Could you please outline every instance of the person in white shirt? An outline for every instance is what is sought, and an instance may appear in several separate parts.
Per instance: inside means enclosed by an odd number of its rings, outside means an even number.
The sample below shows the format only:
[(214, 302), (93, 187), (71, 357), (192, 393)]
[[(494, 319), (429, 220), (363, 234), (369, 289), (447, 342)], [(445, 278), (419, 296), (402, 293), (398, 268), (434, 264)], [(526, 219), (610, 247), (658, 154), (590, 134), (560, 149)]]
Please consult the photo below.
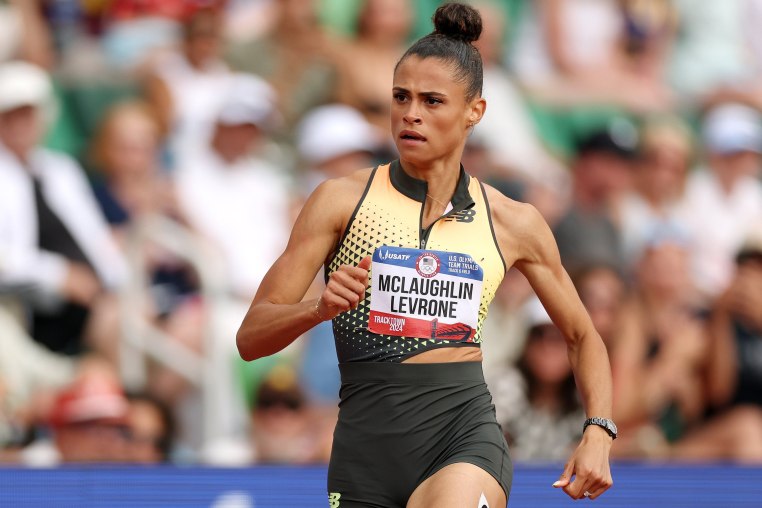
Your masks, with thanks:
[(734, 268), (734, 256), (749, 231), (750, 224), (762, 221), (762, 184), (758, 178), (762, 148), (762, 118), (757, 110), (738, 104), (724, 104), (711, 109), (705, 116), (702, 127), (703, 141), (707, 152), (706, 166), (694, 171), (688, 179), (680, 211), (690, 235), (693, 258), (693, 269), (695, 281), (701, 291), (709, 298), (719, 295), (730, 281)]
[(185, 158), (180, 160), (176, 178), (180, 206), (192, 229), (202, 236), (222, 271), (219, 283), (226, 296), (219, 301), (213, 302), (219, 381), (229, 383), (230, 389), (215, 401), (215, 411), (226, 415), (225, 428), (218, 429), (223, 438), (203, 450), (204, 460), (210, 463), (243, 464), (250, 460), (241, 430), (248, 422), (238, 391), (240, 386), (229, 369), (235, 354), (233, 338), (237, 327), (245, 314), (249, 300), (256, 291), (268, 268), (286, 247), (291, 223), (291, 203), (290, 184), (283, 172), (259, 155), (266, 137), (264, 129), (275, 119), (275, 93), (267, 83), (253, 75), (237, 74), (231, 78), (231, 86), (224, 95), (224, 104), (217, 116), (210, 142), (199, 146)]
[(633, 165), (633, 185), (622, 198), (618, 210), (625, 259), (628, 270), (633, 268), (652, 236), (661, 230), (670, 230), (678, 233), (684, 233), (680, 215), (679, 204), (683, 196), (687, 177), (693, 155), (693, 142), (689, 127), (676, 117), (667, 116), (646, 119), (641, 129), (642, 139), (640, 155)]
[(275, 98), (273, 89), (264, 81), (252, 75), (238, 74), (231, 79), (231, 85), (225, 94), (226, 100), (218, 115), (210, 142), (191, 153), (189, 157), (181, 161), (181, 168), (177, 175), (180, 202), (193, 228), (206, 237), (222, 256), (228, 277), (225, 283), (230, 292), (239, 297), (246, 299), (253, 295), (267, 269), (285, 247), (290, 226), (290, 186), (287, 175), (257, 154), (265, 138), (264, 129), (275, 113)]
[[(74, 160), (63, 154), (40, 147), (46, 124), (53, 115), (52, 86), (46, 73), (36, 66), (23, 62), (10, 62), (0, 66), (0, 285), (12, 295), (21, 298), (29, 308), (31, 337), (54, 352), (77, 356), (89, 347), (101, 347), (114, 342), (107, 332), (108, 326), (90, 328), (93, 337), (85, 337), (85, 330), (94, 323), (106, 323), (99, 317), (109, 312), (104, 293), (118, 286), (124, 275), (125, 265), (99, 210), (84, 172)], [(98, 343), (86, 341), (97, 336)]]
[[(226, 89), (229, 85), (230, 70), (221, 57), (223, 21), (222, 14), (214, 9), (201, 9), (183, 24), (183, 43), (180, 50), (164, 54), (157, 58), (147, 82), (148, 99), (159, 113), (159, 117), (169, 136), (169, 149), (176, 162), (184, 158), (195, 146), (208, 143), (214, 126), (215, 116), (224, 100)], [(175, 164), (175, 170), (183, 170), (182, 164)]]

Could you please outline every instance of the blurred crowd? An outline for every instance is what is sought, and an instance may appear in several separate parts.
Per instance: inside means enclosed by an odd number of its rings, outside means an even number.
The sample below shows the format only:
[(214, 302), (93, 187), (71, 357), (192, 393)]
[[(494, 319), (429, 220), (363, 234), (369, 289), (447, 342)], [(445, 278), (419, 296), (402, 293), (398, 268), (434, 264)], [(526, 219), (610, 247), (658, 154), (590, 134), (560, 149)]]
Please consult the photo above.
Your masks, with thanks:
[[(408, 43), (431, 30), (429, 20), (440, 0), (0, 0), (0, 462), (45, 466), (68, 462), (203, 463), (228, 465), (325, 462), (330, 451), (339, 382), (330, 323), (322, 323), (280, 354), (247, 364), (236, 356), (234, 334), (265, 272), (285, 246), (292, 223), (311, 191), (323, 180), (396, 158), (388, 126), (392, 69)], [(762, 0), (473, 0), (483, 15), (484, 31), (477, 44), (483, 58), (487, 115), (470, 136), (463, 162), (468, 171), (510, 197), (533, 204), (551, 225), (565, 266), (609, 351), (614, 377), (614, 418), (621, 432), (611, 453), (619, 460), (762, 462), (762, 32)], [(519, 271), (509, 270), (485, 323), (484, 370), (515, 461), (563, 461), (581, 436), (583, 414), (562, 338)], [(317, 295), (323, 280), (319, 274), (307, 297)]]

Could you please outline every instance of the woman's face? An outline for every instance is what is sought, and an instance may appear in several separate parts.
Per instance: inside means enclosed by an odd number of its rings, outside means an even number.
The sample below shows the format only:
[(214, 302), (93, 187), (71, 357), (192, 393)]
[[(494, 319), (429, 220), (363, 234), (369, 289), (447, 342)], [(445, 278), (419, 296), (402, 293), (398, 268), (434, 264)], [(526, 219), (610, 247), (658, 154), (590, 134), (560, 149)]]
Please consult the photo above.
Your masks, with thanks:
[(412, 23), (412, 15), (411, 4), (406, 0), (367, 0), (360, 19), (360, 29), (365, 35), (373, 38), (382, 37), (386, 40), (396, 43), (403, 43), (407, 37)]
[(103, 153), (105, 169), (115, 176), (144, 175), (152, 173), (155, 169), (158, 153), (158, 142), (159, 135), (157, 127), (153, 121), (137, 111), (123, 111), (112, 124), (104, 140)]
[(217, 15), (209, 13), (207, 14), (198, 14), (195, 20), (191, 21), (192, 25), (186, 38), (185, 45), (186, 56), (194, 66), (200, 67), (219, 58), (222, 50), (221, 20)]
[(33, 106), (23, 106), (0, 114), (0, 141), (10, 150), (17, 154), (22, 154), (25, 156), (39, 143), (44, 134), (44, 121), (40, 109)]
[(645, 149), (643, 158), (639, 165), (641, 185), (650, 196), (657, 196), (663, 199), (676, 199), (681, 193), (689, 164), (689, 151), (664, 143), (660, 145), (655, 143)]
[(659, 244), (647, 247), (639, 261), (638, 278), (637, 282), (641, 288), (652, 293), (657, 293), (663, 295), (678, 295), (690, 287), (689, 262), (689, 254), (686, 247), (676, 242), (665, 241)]
[(560, 330), (552, 325), (544, 325), (535, 328), (529, 338), (525, 347), (524, 357), (526, 365), (539, 383), (546, 385), (556, 385), (561, 383), (571, 374), (571, 368), (569, 363), (566, 343)]
[(579, 295), (588, 312), (595, 327), (604, 341), (610, 340), (614, 334), (617, 316), (625, 295), (624, 283), (613, 270), (601, 267), (586, 274), (583, 280), (579, 281)]
[(455, 81), (451, 65), (438, 58), (421, 58), (409, 55), (398, 67), (394, 75), (391, 111), (391, 131), (401, 159), (415, 165), (427, 165), (440, 160), (456, 159), (459, 163), (468, 132), (469, 124), (478, 122), (482, 116), (487, 103), (479, 97), (466, 101), (466, 83)]

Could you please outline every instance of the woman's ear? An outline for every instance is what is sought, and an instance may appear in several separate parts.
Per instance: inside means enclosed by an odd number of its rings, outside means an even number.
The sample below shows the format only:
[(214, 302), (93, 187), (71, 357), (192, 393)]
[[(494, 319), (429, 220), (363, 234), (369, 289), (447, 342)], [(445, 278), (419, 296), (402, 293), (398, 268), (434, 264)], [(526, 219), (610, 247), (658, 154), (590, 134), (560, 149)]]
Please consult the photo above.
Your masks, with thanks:
[(480, 121), (484, 114), (486, 110), (486, 100), (482, 97), (477, 97), (471, 101), (470, 106), (470, 110), (468, 114), (468, 118), (467, 122), (469, 127), (473, 127), (475, 125)]

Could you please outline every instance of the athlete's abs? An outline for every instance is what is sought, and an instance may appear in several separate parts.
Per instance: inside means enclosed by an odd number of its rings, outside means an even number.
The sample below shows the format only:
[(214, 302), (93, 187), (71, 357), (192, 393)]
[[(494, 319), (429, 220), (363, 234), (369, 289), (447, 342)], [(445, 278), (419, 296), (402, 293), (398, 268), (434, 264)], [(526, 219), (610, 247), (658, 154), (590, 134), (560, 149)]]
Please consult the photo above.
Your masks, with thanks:
[(333, 325), (339, 362), (370, 361), (412, 362), (467, 361), (480, 360), (481, 328), (489, 305), (505, 272), (505, 266), (494, 236), (487, 199), (481, 184), (462, 170), (456, 190), (446, 213), (427, 228), (422, 228), (421, 222), (426, 194), (426, 183), (408, 176), (397, 161), (374, 170), (341, 239), (337, 252), (327, 266), (328, 275), (344, 264), (355, 265), (366, 256), (373, 256), (370, 287), (359, 306), (334, 318)]

